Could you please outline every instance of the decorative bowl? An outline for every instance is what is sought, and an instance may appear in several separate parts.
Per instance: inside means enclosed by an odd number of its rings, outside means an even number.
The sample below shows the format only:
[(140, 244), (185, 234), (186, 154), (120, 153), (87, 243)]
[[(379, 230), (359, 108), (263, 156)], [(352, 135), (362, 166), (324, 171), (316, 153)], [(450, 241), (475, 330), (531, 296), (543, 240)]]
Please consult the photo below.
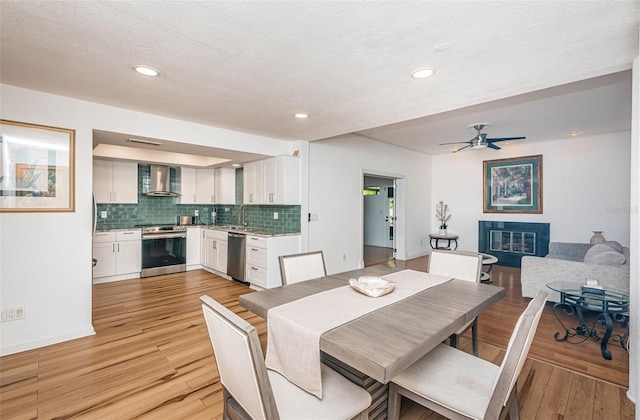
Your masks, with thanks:
[(387, 294), (393, 291), (395, 287), (395, 282), (386, 280), (379, 277), (367, 276), (363, 276), (356, 279), (350, 279), (349, 282), (352, 288), (361, 293), (367, 296), (376, 298)]

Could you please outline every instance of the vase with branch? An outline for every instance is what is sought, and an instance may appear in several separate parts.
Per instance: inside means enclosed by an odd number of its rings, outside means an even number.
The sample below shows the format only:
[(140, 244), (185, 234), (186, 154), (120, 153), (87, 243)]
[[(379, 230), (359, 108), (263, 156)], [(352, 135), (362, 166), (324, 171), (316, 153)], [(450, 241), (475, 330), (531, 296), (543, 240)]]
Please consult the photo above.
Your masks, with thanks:
[(441, 201), (436, 205), (436, 217), (440, 223), (440, 235), (446, 235), (447, 233), (446, 228), (447, 230), (447, 224), (452, 215), (449, 212), (448, 205)]

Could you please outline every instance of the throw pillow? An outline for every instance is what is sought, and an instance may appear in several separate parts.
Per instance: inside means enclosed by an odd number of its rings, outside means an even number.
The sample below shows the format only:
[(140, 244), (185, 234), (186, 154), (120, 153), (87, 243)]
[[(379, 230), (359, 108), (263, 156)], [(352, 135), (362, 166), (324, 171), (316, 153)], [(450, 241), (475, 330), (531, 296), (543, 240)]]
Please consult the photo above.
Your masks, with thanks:
[(624, 252), (623, 251), (623, 248), (621, 244), (619, 242), (615, 241), (606, 241), (604, 244), (610, 247), (616, 251), (620, 253)]
[(584, 262), (587, 263), (605, 265), (622, 265), (627, 261), (624, 255), (616, 251), (607, 245), (603, 244), (596, 244), (589, 249), (585, 255)]

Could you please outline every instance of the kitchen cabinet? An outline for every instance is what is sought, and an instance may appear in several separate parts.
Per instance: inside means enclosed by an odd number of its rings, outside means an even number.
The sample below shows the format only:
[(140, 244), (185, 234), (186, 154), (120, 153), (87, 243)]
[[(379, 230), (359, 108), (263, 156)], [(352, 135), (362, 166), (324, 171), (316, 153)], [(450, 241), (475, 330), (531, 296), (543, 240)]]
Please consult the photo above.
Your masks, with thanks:
[(215, 204), (215, 178), (214, 169), (204, 168), (191, 168), (181, 167), (181, 175), (180, 179), (181, 191), (181, 195), (179, 201), (180, 204)]
[(296, 157), (285, 155), (275, 157), (252, 162), (245, 164), (244, 175), (244, 204), (257, 204), (290, 205), (301, 204), (301, 179), (300, 159)]
[(138, 228), (134, 230), (129, 230), (105, 232), (98, 232), (94, 235), (93, 248), (93, 258), (97, 259), (96, 265), (93, 269), (93, 275), (94, 283), (101, 283), (140, 277), (141, 267), (141, 232)]
[(243, 174), (243, 204), (263, 204), (264, 186), (264, 161), (255, 161), (253, 162), (244, 163)]
[(96, 203), (105, 204), (114, 204), (118, 203), (125, 204), (138, 204), (138, 166), (136, 162), (116, 161), (112, 161), (95, 159), (93, 163), (93, 185)]
[(186, 251), (186, 260), (187, 270), (191, 270), (201, 268), (202, 262), (201, 263), (202, 235), (202, 228), (194, 226), (189, 226), (187, 230)]
[(203, 248), (203, 265), (207, 268), (226, 274), (227, 270), (227, 259), (228, 233), (225, 231), (221, 231), (208, 229), (204, 229), (203, 234), (203, 239), (204, 243)]
[(246, 275), (245, 280), (250, 283), (253, 288), (260, 289), (265, 289), (282, 286), (278, 256), (282, 255), (296, 254), (300, 252), (300, 235), (294, 235), (266, 237), (247, 235), (246, 252)]
[(215, 204), (236, 204), (236, 184), (235, 186), (236, 178), (236, 170), (233, 168), (216, 168), (214, 173), (215, 177), (215, 183), (214, 187), (215, 197)]

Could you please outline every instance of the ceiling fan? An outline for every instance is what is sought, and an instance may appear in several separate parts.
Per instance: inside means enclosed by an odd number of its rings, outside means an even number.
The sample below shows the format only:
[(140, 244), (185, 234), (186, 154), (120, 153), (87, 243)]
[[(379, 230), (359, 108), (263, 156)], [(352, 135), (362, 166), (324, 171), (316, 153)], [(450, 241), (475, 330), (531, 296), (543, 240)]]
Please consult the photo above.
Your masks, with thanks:
[(486, 122), (482, 123), (475, 123), (466, 127), (469, 129), (473, 128), (477, 131), (477, 135), (468, 141), (458, 142), (443, 143), (439, 145), (457, 144), (466, 143), (467, 145), (454, 151), (454, 153), (458, 152), (467, 148), (478, 149), (490, 148), (496, 150), (500, 150), (501, 148), (493, 143), (504, 141), (517, 140), (525, 139), (527, 137), (514, 137), (492, 138), (488, 138), (486, 133), (480, 133), (484, 128), (489, 126), (492, 124)]

